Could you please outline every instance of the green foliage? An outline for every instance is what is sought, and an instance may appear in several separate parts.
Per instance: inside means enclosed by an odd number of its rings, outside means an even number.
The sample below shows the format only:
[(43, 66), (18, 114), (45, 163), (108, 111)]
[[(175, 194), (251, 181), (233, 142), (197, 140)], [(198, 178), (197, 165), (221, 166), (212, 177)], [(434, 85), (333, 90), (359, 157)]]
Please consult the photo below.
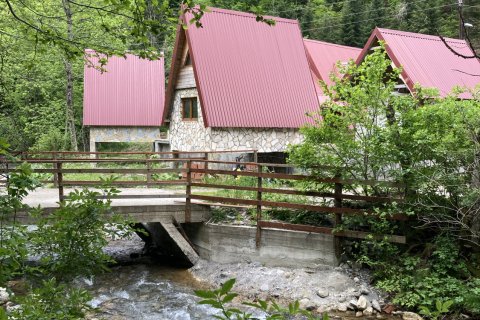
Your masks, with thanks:
[[(336, 84), (324, 90), (330, 94), (331, 101), (323, 104), (318, 112), (311, 114), (314, 123), (301, 129), (305, 136), (304, 143), (291, 148), (290, 160), (315, 176), (330, 177), (341, 175), (344, 179), (363, 180), (392, 180), (400, 182), (405, 187), (392, 189), (381, 184), (373, 186), (354, 185), (343, 189), (355, 194), (403, 197), (405, 201), (397, 204), (371, 204), (356, 202), (356, 207), (375, 211), (378, 217), (345, 217), (342, 225), (335, 227), (371, 232), (365, 241), (349, 241), (353, 245), (345, 246), (345, 253), (354, 255), (358, 261), (372, 268), (379, 287), (392, 294), (393, 302), (406, 308), (417, 310), (421, 306), (436, 316), (449, 310), (455, 311), (478, 312), (478, 302), (472, 299), (471, 279), (478, 276), (470, 266), (473, 259), (471, 247), (479, 248), (480, 230), (478, 226), (478, 211), (480, 207), (480, 101), (476, 98), (460, 101), (457, 90), (447, 97), (439, 98), (434, 88), (418, 89), (416, 96), (400, 96), (392, 95), (400, 70), (392, 69), (383, 49), (378, 49), (359, 66), (349, 64), (340, 72), (349, 75), (344, 78), (334, 78)], [(394, 234), (405, 235), (414, 244), (411, 249), (391, 244), (388, 237)], [(396, 213), (405, 213), (416, 218), (404, 223), (389, 221), (389, 217)], [(333, 192), (331, 185), (309, 183), (307, 189)], [(350, 206), (354, 204), (344, 201), (341, 205)], [(452, 303), (443, 304), (451, 299)]]
[(69, 138), (57, 128), (54, 128), (40, 136), (35, 144), (32, 148), (33, 151), (58, 151), (69, 150)]
[(9, 319), (36, 320), (49, 320), (53, 319), (60, 320), (65, 320), (84, 319), (87, 311), (91, 310), (88, 306), (87, 302), (91, 300), (91, 297), (87, 291), (81, 289), (69, 288), (67, 285), (59, 283), (53, 277), (52, 279), (43, 281), (40, 286), (24, 297), (19, 298), (17, 302), (21, 304), (21, 308), (15, 310), (9, 315)]
[[(473, 296), (472, 291), (479, 279), (475, 279), (473, 284), (467, 280), (469, 276), (466, 266), (466, 262), (459, 251), (458, 243), (450, 237), (437, 237), (434, 243), (428, 245), (424, 252), (414, 255), (406, 253), (402, 254), (396, 251), (399, 255), (396, 259), (394, 255), (390, 255), (388, 259), (377, 258), (374, 273), (377, 280), (377, 286), (393, 295), (393, 302), (406, 308), (413, 309), (419, 308), (425, 312), (430, 311), (437, 317), (441, 314), (434, 313), (447, 309), (444, 313), (454, 310), (466, 309), (475, 314), (479, 311), (467, 303)], [(442, 309), (438, 309), (437, 304), (451, 301)]]
[[(108, 270), (107, 266), (114, 261), (102, 250), (107, 244), (106, 236), (117, 237), (127, 236), (130, 230), (125, 220), (120, 216), (111, 213), (110, 200), (104, 201), (97, 198), (102, 195), (98, 192), (85, 189), (83, 190), (76, 190), (70, 193), (68, 199), (61, 203), (59, 208), (52, 214), (46, 217), (41, 217), (41, 212), (37, 212), (38, 224), (38, 229), (31, 234), (30, 239), (33, 251), (41, 256), (41, 265), (47, 275), (53, 275), (62, 280), (69, 280), (80, 275), (87, 276)], [(102, 194), (108, 199), (119, 192), (115, 189), (105, 188)]]
[[(13, 173), (9, 174), (9, 182), (4, 193), (0, 193), (0, 285), (23, 272), (24, 264), (27, 254), (26, 228), (19, 225), (16, 221), (16, 216), (19, 211), (28, 209), (22, 203), (23, 198), (38, 185), (37, 181), (31, 177), (32, 171), (28, 164), (24, 163), (19, 165)], [(0, 149), (4, 154), (7, 143), (2, 143)]]
[(453, 304), (452, 300), (445, 301), (443, 302), (439, 300), (437, 300), (435, 304), (435, 310), (431, 311), (428, 307), (424, 306), (420, 306), (420, 314), (422, 314), (426, 316), (431, 319), (439, 319), (441, 316), (450, 312), (450, 308)]
[[(235, 320), (257, 319), (253, 315), (238, 308), (227, 306), (239, 295), (231, 291), (236, 281), (234, 278), (225, 282), (219, 289), (211, 290), (198, 290), (194, 292), (202, 300), (197, 303), (208, 305), (220, 311), (222, 315), (214, 315), (214, 318), (224, 320), (237, 319)], [(309, 311), (301, 309), (298, 301), (289, 304), (288, 308), (284, 308), (273, 302), (259, 300), (256, 302), (244, 302), (243, 305), (255, 308), (266, 315), (261, 319), (271, 320), (278, 319), (276, 320), (290, 319), (294, 316), (303, 316), (304, 318), (313, 320), (315, 319), (328, 320), (329, 318), (326, 312), (321, 318), (313, 316)]]
[[(19, 211), (27, 212), (31, 210), (21, 202), (39, 183), (32, 177), (31, 167), (25, 163), (16, 163), (17, 167), (14, 172), (9, 174), (7, 187), (4, 193), (0, 194), (0, 286), (4, 286), (9, 279), (22, 277), (32, 289), (27, 295), (18, 298), (19, 307), (9, 315), (9, 319), (46, 319), (84, 319), (86, 311), (94, 311), (86, 304), (91, 298), (87, 291), (71, 288), (70, 280), (81, 275), (89, 276), (107, 270), (108, 264), (114, 261), (101, 250), (107, 243), (106, 236), (117, 237), (129, 236), (130, 222), (112, 213), (109, 200), (104, 201), (97, 199), (101, 194), (108, 199), (119, 191), (108, 187), (110, 180), (105, 181), (105, 187), (101, 193), (87, 190), (75, 191), (69, 195), (68, 200), (60, 203), (60, 207), (51, 216), (43, 216), (40, 208), (33, 210), (32, 216), (38, 219), (38, 230), (28, 232), (16, 222), (16, 216)], [(32, 252), (42, 256), (36, 267), (26, 266), (27, 255)], [(10, 160), (15, 160), (8, 152), (8, 143), (0, 138), (0, 154)], [(0, 307), (0, 319), (6, 319), (4, 309)]]

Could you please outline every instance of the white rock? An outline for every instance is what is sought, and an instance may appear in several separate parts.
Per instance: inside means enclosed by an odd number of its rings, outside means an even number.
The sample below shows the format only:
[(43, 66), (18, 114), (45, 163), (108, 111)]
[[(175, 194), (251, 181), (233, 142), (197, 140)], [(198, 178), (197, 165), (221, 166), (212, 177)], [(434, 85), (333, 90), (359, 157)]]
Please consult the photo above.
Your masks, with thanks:
[(348, 309), (352, 310), (356, 310), (357, 308), (357, 301), (355, 300), (350, 300), (347, 306), (348, 308)]
[(404, 312), (402, 316), (402, 319), (405, 320), (423, 320), (423, 318), (419, 315), (415, 313), (411, 312)]
[(8, 314), (18, 310), (21, 310), (21, 305), (17, 305), (12, 302), (7, 302), (6, 305), (6, 311)]
[(355, 315), (355, 316), (361, 318), (359, 317), (363, 317), (363, 312), (361, 311), (357, 311)]
[(358, 277), (354, 277), (353, 279), (355, 283), (361, 282), (360, 281), (360, 279)]
[(346, 312), (347, 310), (347, 305), (343, 303), (342, 303), (338, 305), (337, 310), (340, 312)]
[(374, 310), (378, 312), (379, 312), (383, 311), (381, 309), (381, 307), (379, 303), (378, 300), (373, 299), (371, 303)]
[(363, 311), (363, 315), (366, 316), (371, 316), (373, 313), (373, 308), (370, 306), (368, 307)]
[(363, 295), (369, 295), (370, 293), (370, 291), (369, 290), (365, 288), (361, 288), (360, 293)]
[(315, 309), (315, 307), (313, 303), (307, 298), (304, 298), (299, 301), (299, 303), (301, 308), (303, 309), (310, 310)]
[(321, 290), (320, 288), (317, 292), (317, 295), (322, 298), (325, 298), (329, 296), (329, 291), (323, 288)]
[(9, 301), (10, 297), (9, 293), (8, 293), (6, 288), (4, 288), (0, 287), (0, 305), (4, 304)]
[(356, 303), (358, 310), (365, 310), (368, 306), (368, 300), (362, 294), (362, 297), (361, 295)]

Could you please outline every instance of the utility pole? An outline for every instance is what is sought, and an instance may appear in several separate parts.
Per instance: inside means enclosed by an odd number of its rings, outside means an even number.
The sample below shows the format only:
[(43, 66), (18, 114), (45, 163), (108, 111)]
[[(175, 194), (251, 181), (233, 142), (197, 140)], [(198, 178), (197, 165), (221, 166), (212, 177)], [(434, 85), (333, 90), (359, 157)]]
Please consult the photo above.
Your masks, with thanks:
[(463, 0), (458, 0), (458, 4), (459, 20), (459, 38), (463, 40), (465, 38), (463, 20), (462, 18), (463, 14)]

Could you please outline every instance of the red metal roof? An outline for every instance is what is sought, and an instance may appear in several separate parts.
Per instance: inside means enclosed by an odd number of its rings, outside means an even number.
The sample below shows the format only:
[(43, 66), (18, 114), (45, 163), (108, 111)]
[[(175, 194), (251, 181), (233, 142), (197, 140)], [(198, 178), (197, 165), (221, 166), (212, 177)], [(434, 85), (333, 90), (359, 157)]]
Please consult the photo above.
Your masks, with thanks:
[[(351, 59), (356, 60), (362, 49), (353, 47), (346, 46), (308, 39), (304, 39), (305, 46), (307, 50), (307, 53), (311, 68), (316, 78), (316, 84), (319, 80), (323, 80), (327, 85), (331, 85), (330, 74), (334, 72), (338, 74), (336, 66), (337, 62), (346, 62)], [(317, 92), (322, 93), (320, 87), (317, 83)]]
[[(480, 61), (477, 59), (465, 59), (456, 55), (448, 49), (438, 36), (427, 35), (393, 30), (376, 28), (373, 32), (357, 61), (357, 63), (361, 62), (371, 47), (375, 45), (377, 39), (385, 41), (388, 55), (397, 66), (402, 66), (403, 70), (402, 75), (410, 91), (414, 92), (414, 85), (418, 83), (423, 87), (431, 87), (438, 88), (441, 96), (448, 95), (454, 86), (464, 86), (470, 88), (474, 87), (480, 83)], [(447, 43), (455, 50), (460, 53), (466, 55), (473, 55), (472, 51), (464, 40), (446, 38)], [(466, 98), (470, 97), (469, 94), (464, 94), (459, 97)]]
[[(202, 19), (203, 28), (189, 27), (186, 31), (187, 39), (206, 127), (238, 127), (297, 128), (309, 121), (304, 113), (318, 109), (318, 102), (304, 47), (298, 21), (279, 18), (274, 18), (276, 25), (272, 26), (256, 21), (256, 15), (222, 9), (210, 8), (210, 12), (206, 13)], [(167, 101), (169, 107), (172, 101)], [(175, 55), (172, 61), (176, 61)]]
[(163, 57), (158, 60), (151, 61), (129, 54), (125, 57), (110, 57), (105, 67), (107, 72), (102, 73), (94, 68), (85, 66), (84, 73), (84, 97), (83, 124), (87, 126), (161, 126), (165, 95), (165, 86), (164, 63)]

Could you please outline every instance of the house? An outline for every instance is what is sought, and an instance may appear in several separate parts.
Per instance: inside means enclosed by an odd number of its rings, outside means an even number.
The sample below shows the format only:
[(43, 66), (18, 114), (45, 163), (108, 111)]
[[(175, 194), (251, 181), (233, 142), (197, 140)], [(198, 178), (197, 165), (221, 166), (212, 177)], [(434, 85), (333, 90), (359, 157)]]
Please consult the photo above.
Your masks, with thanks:
[(319, 81), (323, 81), (328, 87), (334, 83), (330, 78), (332, 72), (338, 76), (342, 76), (338, 72), (337, 63), (339, 62), (343, 64), (351, 60), (355, 61), (363, 49), (320, 41), (308, 39), (304, 39), (305, 49), (306, 47), (307, 56), (311, 69), (312, 74), (315, 80), (315, 88), (320, 101), (321, 102), (325, 101), (327, 98), (319, 84)]
[[(441, 97), (448, 95), (454, 87), (460, 86), (472, 89), (480, 83), (480, 63), (478, 59), (465, 59), (455, 54), (441, 41), (440, 37), (415, 33), (375, 28), (357, 60), (357, 64), (361, 63), (367, 54), (379, 45), (379, 41), (384, 41), (388, 56), (395, 67), (401, 67), (402, 71), (397, 89), (401, 93), (414, 94), (416, 85), (428, 88), (438, 88)], [(450, 47), (459, 53), (468, 56), (474, 55), (465, 40), (445, 38)], [(468, 93), (463, 93), (459, 98), (468, 98), (472, 96)]]
[(163, 140), (160, 130), (165, 98), (165, 88), (164, 61), (163, 57), (153, 61), (143, 59), (128, 53), (125, 58), (121, 57), (110, 57), (105, 67), (106, 71), (101, 72), (95, 68), (86, 66), (84, 70), (84, 94), (83, 125), (89, 128), (90, 136), (90, 151), (95, 152), (97, 143), (106, 142), (147, 142), (152, 143)]
[[(306, 113), (317, 109), (319, 104), (299, 25), (296, 20), (273, 18), (276, 22), (275, 27), (256, 21), (256, 15), (223, 9), (209, 8), (209, 12), (202, 17), (203, 29), (191, 25), (185, 30), (182, 26), (178, 27), (165, 103), (163, 122), (169, 125), (169, 137), (172, 150), (192, 151), (229, 150), (250, 150), (255, 149), (264, 154), (271, 154), (283, 153), (289, 144), (295, 144), (303, 141), (299, 128), (309, 121)], [(183, 21), (188, 21), (191, 17), (185, 16)]]

